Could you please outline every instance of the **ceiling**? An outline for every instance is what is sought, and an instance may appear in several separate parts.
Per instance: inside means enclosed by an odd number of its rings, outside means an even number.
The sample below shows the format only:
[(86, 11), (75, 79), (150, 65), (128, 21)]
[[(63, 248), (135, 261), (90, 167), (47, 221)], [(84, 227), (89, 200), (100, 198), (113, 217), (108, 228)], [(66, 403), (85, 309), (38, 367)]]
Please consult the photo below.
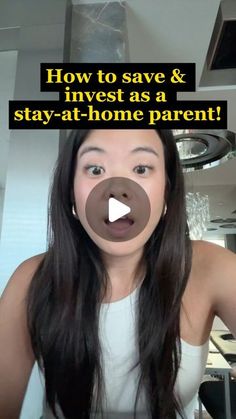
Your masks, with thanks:
[[(228, 101), (228, 129), (236, 133), (236, 70), (231, 71), (231, 85), (229, 85), (221, 70), (214, 70), (214, 76), (209, 85), (201, 85), (206, 68), (205, 64), (207, 53), (220, 3), (220, 0), (177, 0), (126, 0), (125, 4), (127, 9), (127, 32), (130, 62), (195, 62), (197, 73), (197, 92), (178, 94), (179, 99), (201, 100), (222, 99)], [(186, 186), (188, 190), (202, 192), (209, 194), (211, 218), (225, 218), (232, 217), (232, 211), (236, 209), (236, 158), (214, 168), (186, 174)], [(7, 102), (13, 95), (15, 65), (17, 56), (15, 52), (0, 52), (0, 117), (5, 123), (0, 126), (0, 187), (4, 187), (6, 174), (9, 133), (7, 126)], [(92, 0), (73, 0), (73, 4), (100, 3), (107, 3), (106, 7), (111, 6), (112, 1)], [(209, 232), (208, 236), (218, 237), (226, 233), (236, 233), (236, 230), (219, 229), (213, 232)], [(216, 71), (220, 72), (221, 84), (216, 86), (213, 81), (217, 76)], [(236, 4), (235, 0), (222, 0), (226, 2)]]

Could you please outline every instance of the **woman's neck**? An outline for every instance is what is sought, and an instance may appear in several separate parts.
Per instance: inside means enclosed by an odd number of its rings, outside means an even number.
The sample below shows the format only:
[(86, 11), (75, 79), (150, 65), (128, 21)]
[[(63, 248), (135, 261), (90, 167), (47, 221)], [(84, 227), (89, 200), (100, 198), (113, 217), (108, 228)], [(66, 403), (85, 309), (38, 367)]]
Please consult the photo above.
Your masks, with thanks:
[(141, 262), (142, 256), (142, 250), (129, 255), (116, 256), (108, 254), (103, 254), (103, 258), (109, 278), (110, 282), (111, 289), (109, 288), (107, 295), (111, 298), (111, 302), (122, 298), (131, 293), (141, 281), (144, 275), (144, 268)]

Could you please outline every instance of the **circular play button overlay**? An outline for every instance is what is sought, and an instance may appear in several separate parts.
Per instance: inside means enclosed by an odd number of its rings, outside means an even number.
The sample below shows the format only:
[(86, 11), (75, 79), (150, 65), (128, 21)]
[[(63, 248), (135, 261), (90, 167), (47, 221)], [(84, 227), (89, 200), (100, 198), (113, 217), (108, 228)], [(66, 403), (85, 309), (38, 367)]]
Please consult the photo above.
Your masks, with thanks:
[(122, 177), (113, 177), (102, 181), (95, 186), (90, 193), (87, 199), (85, 211), (88, 223), (95, 233), (107, 240), (114, 241), (126, 241), (132, 239), (139, 234), (145, 227), (148, 222), (150, 215), (150, 204), (148, 196), (142, 187), (132, 180)]

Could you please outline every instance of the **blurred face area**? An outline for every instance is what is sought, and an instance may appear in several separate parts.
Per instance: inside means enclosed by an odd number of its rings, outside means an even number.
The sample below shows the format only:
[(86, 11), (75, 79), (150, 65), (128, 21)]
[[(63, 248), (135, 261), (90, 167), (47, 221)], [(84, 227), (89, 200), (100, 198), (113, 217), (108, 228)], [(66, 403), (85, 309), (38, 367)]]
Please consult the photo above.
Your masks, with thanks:
[[(136, 252), (142, 252), (144, 246), (153, 232), (163, 214), (166, 178), (163, 146), (158, 134), (155, 130), (91, 130), (79, 149), (77, 155), (77, 160), (74, 181), (74, 196), (76, 213), (82, 225), (90, 237), (96, 244), (104, 254), (115, 256), (127, 256)], [(90, 226), (87, 220), (85, 211), (87, 198), (94, 187), (100, 182), (113, 177), (125, 177), (139, 184), (145, 191), (150, 201), (151, 212), (149, 220), (144, 229), (135, 237), (129, 240), (123, 241), (113, 241), (107, 240), (97, 235)], [(142, 202), (140, 202), (140, 210), (142, 210)], [(96, 208), (94, 208), (94, 213), (96, 216)]]

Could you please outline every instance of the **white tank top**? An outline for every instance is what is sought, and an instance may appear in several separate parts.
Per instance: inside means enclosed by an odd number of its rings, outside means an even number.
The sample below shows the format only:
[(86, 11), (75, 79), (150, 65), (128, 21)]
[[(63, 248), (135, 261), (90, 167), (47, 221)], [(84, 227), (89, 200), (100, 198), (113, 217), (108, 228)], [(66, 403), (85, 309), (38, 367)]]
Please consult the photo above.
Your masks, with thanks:
[[(106, 398), (104, 401), (104, 410), (106, 414), (106, 419), (133, 419), (134, 405), (140, 369), (137, 366), (131, 373), (130, 370), (137, 360), (137, 349), (135, 337), (135, 315), (138, 299), (138, 294), (140, 287), (138, 287), (128, 296), (118, 301), (107, 304), (102, 304), (100, 313), (99, 334), (102, 350), (102, 365), (105, 382)], [(194, 418), (194, 412), (196, 401), (196, 395), (204, 373), (208, 354), (208, 340), (203, 346), (192, 346), (181, 339), (182, 357), (175, 388), (176, 393), (181, 400), (186, 418), (190, 419)], [(148, 419), (145, 401), (144, 393), (141, 393), (137, 407), (137, 419)], [(45, 412), (43, 418), (48, 419), (55, 418), (49, 411)], [(181, 417), (177, 415), (178, 419)]]

